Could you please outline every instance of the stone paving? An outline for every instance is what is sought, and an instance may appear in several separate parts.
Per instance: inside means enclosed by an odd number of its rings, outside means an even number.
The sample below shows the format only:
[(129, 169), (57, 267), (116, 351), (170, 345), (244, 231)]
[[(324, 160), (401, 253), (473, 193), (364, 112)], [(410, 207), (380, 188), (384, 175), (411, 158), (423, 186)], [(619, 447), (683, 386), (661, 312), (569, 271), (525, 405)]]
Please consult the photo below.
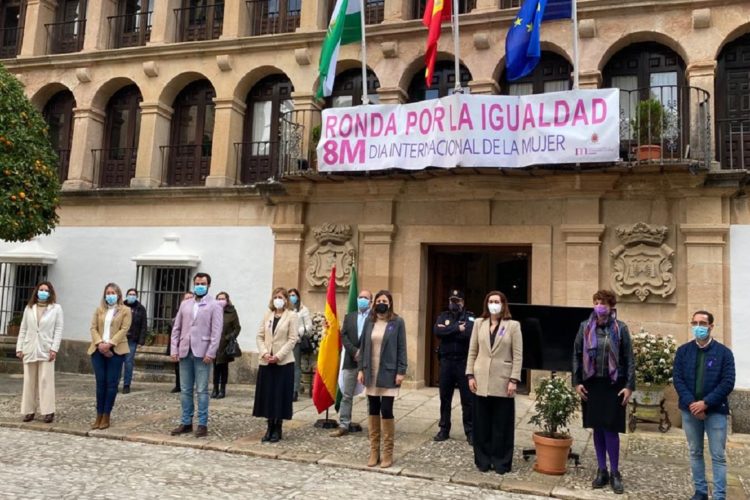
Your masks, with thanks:
[[(396, 427), (395, 465), (389, 469), (368, 469), (365, 464), (368, 446), (366, 433), (353, 433), (341, 438), (330, 438), (327, 431), (312, 426), (319, 417), (307, 396), (295, 403), (293, 420), (284, 424), (284, 440), (275, 444), (262, 444), (259, 439), (265, 431), (265, 421), (252, 417), (252, 387), (229, 385), (227, 399), (211, 401), (208, 439), (172, 437), (167, 432), (178, 423), (180, 411), (179, 394), (169, 394), (170, 384), (142, 383), (134, 385), (131, 394), (118, 396), (110, 430), (89, 432), (88, 427), (94, 416), (94, 378), (86, 375), (57, 374), (57, 419), (51, 426), (37, 421), (26, 424), (20, 422), (20, 396), (22, 380), (19, 375), (0, 374), (0, 428), (0, 461), (3, 465), (0, 479), (15, 458), (7, 460), (6, 445), (15, 441), (12, 429), (39, 430), (109, 439), (93, 440), (97, 446), (112, 446), (111, 439), (134, 443), (166, 445), (170, 448), (149, 448), (149, 453), (167, 454), (175, 453), (179, 460), (199, 460), (200, 450), (229, 452), (211, 456), (210, 460), (239, 460), (234, 454), (281, 460), (275, 464), (280, 470), (309, 471), (308, 484), (292, 482), (289, 486), (269, 485), (266, 494), (293, 498), (296, 493), (312, 493), (312, 488), (321, 477), (350, 478), (396, 493), (411, 483), (416, 489), (408, 495), (417, 498), (454, 498), (464, 495), (462, 487), (482, 488), (480, 498), (490, 497), (500, 491), (569, 499), (686, 499), (692, 495), (687, 449), (682, 431), (675, 428), (664, 434), (641, 424), (636, 432), (622, 437), (621, 466), (627, 494), (618, 497), (608, 490), (590, 490), (590, 482), (597, 468), (590, 433), (575, 423), (572, 429), (574, 440), (573, 451), (581, 454), (581, 465), (574, 468), (572, 461), (565, 476), (547, 476), (532, 471), (533, 459), (526, 463), (521, 456), (522, 449), (532, 447), (531, 435), (534, 429), (528, 422), (534, 403), (527, 397), (517, 397), (516, 450), (512, 472), (502, 476), (492, 473), (481, 473), (474, 468), (471, 449), (463, 438), (458, 395), (454, 401), (452, 440), (434, 443), (431, 438), (437, 431), (439, 400), (436, 389), (403, 390), (395, 403)], [(736, 434), (729, 437), (728, 451), (730, 500), (750, 498), (750, 435)], [(222, 494), (239, 495), (242, 491), (237, 483), (246, 483), (229, 475), (222, 482)], [(356, 398), (352, 420), (366, 425), (366, 401), (362, 398)], [(174, 473), (178, 479), (186, 475), (214, 483), (187, 466)], [(173, 479), (161, 471), (158, 484), (168, 485)], [(62, 442), (72, 438), (61, 435), (48, 435), (44, 438)], [(260, 461), (261, 472), (275, 466), (274, 462)], [(77, 490), (76, 496), (94, 494)], [(358, 491), (367, 493), (367, 486)], [(417, 483), (401, 482), (410, 479)]]

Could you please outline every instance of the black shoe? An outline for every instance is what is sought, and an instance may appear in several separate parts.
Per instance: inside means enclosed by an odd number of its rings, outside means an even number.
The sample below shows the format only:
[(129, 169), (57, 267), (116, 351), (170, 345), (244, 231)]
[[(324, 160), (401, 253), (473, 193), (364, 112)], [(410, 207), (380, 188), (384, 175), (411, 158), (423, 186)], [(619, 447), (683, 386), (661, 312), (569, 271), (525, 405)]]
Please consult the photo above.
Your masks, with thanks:
[(609, 474), (607, 469), (598, 469), (596, 477), (593, 481), (591, 486), (595, 489), (600, 489), (607, 485), (610, 479)]
[(221, 399), (225, 398), (226, 394), (226, 390), (224, 385), (222, 385), (219, 390), (218, 394), (216, 397), (216, 399)]
[(466, 437), (467, 443), (471, 446), (473, 446), (473, 439), (472, 434), (468, 434)]
[(214, 388), (210, 396), (210, 398), (214, 399), (218, 397), (219, 391), (218, 386), (214, 386)]
[(270, 419), (268, 419), (267, 422), (267, 430), (265, 434), (261, 440), (261, 442), (269, 442), (271, 437), (272, 431), (274, 427), (274, 425)]
[(193, 435), (197, 438), (206, 437), (207, 435), (207, 426), (199, 425), (198, 425), (197, 429)]
[(299, 395), (297, 391), (295, 391), (293, 395), (293, 402), (297, 402), (299, 398)]
[(490, 470), (490, 466), (488, 465), (477, 465), (477, 469), (481, 472), (487, 472)]
[(130, 392), (130, 386), (128, 385), (124, 385), (123, 388), (122, 393), (125, 394), (129, 394)]
[(281, 438), (281, 424), (275, 422), (272, 424), (270, 437), (268, 442), (275, 443), (282, 439)]
[(174, 436), (177, 435), (193, 432), (193, 426), (191, 425), (180, 424), (179, 426), (171, 431), (170, 434)]
[(691, 498), (691, 500), (707, 500), (709, 499), (708, 494), (696, 492)]
[(181, 391), (180, 387), (175, 386), (170, 392), (171, 393), (180, 393)]
[(616, 494), (620, 494), (624, 493), (624, 488), (622, 483), (622, 479), (619, 471), (613, 471), (610, 476), (610, 482), (612, 489)]
[(445, 441), (449, 439), (449, 431), (446, 431), (442, 429), (433, 437), (433, 441), (438, 442), (440, 442)]

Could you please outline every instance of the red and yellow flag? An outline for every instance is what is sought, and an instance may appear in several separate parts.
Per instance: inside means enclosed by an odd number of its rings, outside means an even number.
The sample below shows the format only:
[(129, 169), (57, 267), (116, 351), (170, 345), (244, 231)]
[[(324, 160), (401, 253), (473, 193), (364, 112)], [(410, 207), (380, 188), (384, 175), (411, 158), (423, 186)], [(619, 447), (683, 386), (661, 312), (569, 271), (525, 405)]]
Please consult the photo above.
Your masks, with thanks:
[(441, 24), (451, 19), (451, 4), (452, 0), (427, 0), (425, 11), (423, 17), (423, 23), (428, 29), (428, 38), (426, 47), (425, 62), (426, 68), (425, 75), (427, 89), (431, 87), (432, 80), (437, 53), (438, 42), (441, 32)]
[(332, 268), (327, 291), (325, 310), (324, 314), (328, 327), (320, 345), (314, 377), (312, 395), (313, 403), (320, 414), (335, 403), (338, 381), (338, 375), (340, 363), (341, 337), (336, 308), (336, 272), (334, 264)]

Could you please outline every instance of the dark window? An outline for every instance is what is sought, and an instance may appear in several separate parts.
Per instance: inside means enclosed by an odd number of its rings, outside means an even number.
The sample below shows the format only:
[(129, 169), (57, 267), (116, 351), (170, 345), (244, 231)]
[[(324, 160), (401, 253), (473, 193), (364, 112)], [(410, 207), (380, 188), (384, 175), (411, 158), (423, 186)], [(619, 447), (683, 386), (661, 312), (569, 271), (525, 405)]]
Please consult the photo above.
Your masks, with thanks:
[(189, 186), (202, 185), (209, 173), (214, 122), (214, 103), (215, 91), (208, 80), (199, 80), (188, 85), (175, 99), (171, 135), (171, 145), (166, 149), (168, 154), (168, 184), (175, 186)]
[(177, 313), (185, 292), (189, 290), (191, 267), (173, 267), (137, 266), (136, 287), (139, 291), (139, 299), (146, 309), (148, 328), (156, 333), (171, 333), (172, 322)]
[(46, 25), (48, 38), (48, 53), (56, 54), (77, 52), (82, 49), (85, 32), (86, 19), (86, 2), (83, 0), (59, 0), (57, 10), (57, 22)]
[[(455, 86), (455, 73), (453, 61), (438, 61), (435, 65), (431, 88), (427, 88), (424, 75), (424, 68), (419, 71), (414, 77), (409, 88), (409, 102), (416, 102), (443, 97), (453, 94)], [(466, 67), (461, 64), (460, 69), (461, 86), (468, 90), (468, 83), (472, 78), (470, 73)]]
[(14, 58), (20, 51), (23, 38), (23, 29), (25, 14), (26, 2), (19, 0), (11, 0), (0, 3), (0, 59), (9, 58)]
[(49, 136), (51, 144), (58, 156), (58, 172), (61, 182), (67, 180), (70, 150), (72, 145), (73, 131), (73, 109), (75, 106), (75, 100), (72, 93), (68, 89), (57, 93), (49, 100), (43, 110), (43, 115), (49, 127)]
[(500, 0), (500, 9), (504, 9), (519, 8), (521, 5), (521, 0)]
[(9, 328), (20, 326), (21, 315), (37, 284), (47, 279), (47, 264), (22, 264), (2, 262), (0, 266), (0, 330), (7, 334)]
[[(384, 18), (384, 8), (385, 0), (365, 0), (365, 11), (364, 16), (365, 20), (365, 24), (370, 25), (382, 23)], [(329, 0), (328, 16), (329, 22), (332, 17), (334, 6), (335, 8), (335, 0)], [(355, 0), (359, 2), (361, 0)]]
[(716, 83), (717, 151), (722, 167), (729, 168), (750, 169), (750, 34), (741, 37), (725, 46), (719, 57)]
[(247, 0), (247, 4), (249, 11), (251, 22), (251, 36), (294, 32), (300, 25), (302, 0)]
[(262, 80), (252, 88), (248, 95), (240, 162), (240, 178), (243, 183), (259, 182), (280, 175), (280, 163), (285, 157), (282, 139), (296, 127), (292, 119), (294, 107), (294, 103), (291, 96), (293, 89), (291, 82), (285, 75), (272, 75)]
[(178, 29), (177, 40), (179, 42), (217, 39), (221, 36), (223, 24), (224, 8), (224, 3), (214, 0), (183, 0), (182, 8), (175, 9)]
[(114, 48), (143, 46), (150, 40), (153, 6), (154, 0), (120, 0), (118, 7), (118, 15), (112, 16), (108, 18), (110, 29), (112, 36), (110, 46)]
[(501, 93), (508, 95), (521, 95), (538, 94), (550, 92), (571, 90), (571, 80), (572, 66), (566, 59), (561, 56), (551, 52), (542, 52), (542, 56), (540, 62), (531, 74), (521, 79), (509, 83), (504, 76), (501, 82)]
[[(339, 107), (356, 106), (362, 104), (362, 74), (361, 69), (349, 69), (336, 76), (333, 90), (331, 96), (327, 98), (326, 107)], [(381, 86), (375, 74), (371, 70), (367, 70), (367, 91), (370, 104), (377, 104), (380, 100), (376, 90)]]
[(127, 187), (135, 173), (140, 122), (140, 103), (142, 99), (141, 93), (136, 85), (130, 85), (115, 93), (108, 103), (106, 112), (105, 135), (104, 149), (97, 151), (99, 174), (99, 186), (104, 187)]
[[(425, 11), (426, 5), (426, 0), (417, 0), (414, 5), (413, 18), (416, 19), (422, 19)], [(476, 7), (476, 0), (459, 0), (459, 14), (464, 14), (469, 12)], [(453, 0), (444, 0), (447, 2)]]

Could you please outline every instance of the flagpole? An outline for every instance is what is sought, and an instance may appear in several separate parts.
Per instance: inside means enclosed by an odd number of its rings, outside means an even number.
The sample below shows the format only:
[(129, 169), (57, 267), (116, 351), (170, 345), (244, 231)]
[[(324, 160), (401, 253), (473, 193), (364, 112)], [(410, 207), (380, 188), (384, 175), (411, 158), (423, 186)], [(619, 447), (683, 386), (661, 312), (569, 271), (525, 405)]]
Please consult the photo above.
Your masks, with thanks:
[(573, 39), (573, 69), (574, 73), (573, 78), (573, 87), (576, 91), (579, 87), (579, 40), (577, 12), (577, 0), (572, 0), (571, 9), (572, 7)]
[(452, 0), (453, 6), (453, 24), (454, 52), (454, 70), (455, 84), (454, 89), (455, 93), (462, 93), (463, 91), (461, 86), (460, 69), (460, 51), (459, 28), (458, 20), (459, 12), (458, 8), (459, 4), (458, 0)]
[(369, 101), (367, 85), (367, 62), (366, 43), (365, 30), (366, 0), (361, 0), (361, 12), (360, 16), (361, 24), (361, 41), (362, 69), (361, 67), (362, 75), (362, 105), (368, 105)]

